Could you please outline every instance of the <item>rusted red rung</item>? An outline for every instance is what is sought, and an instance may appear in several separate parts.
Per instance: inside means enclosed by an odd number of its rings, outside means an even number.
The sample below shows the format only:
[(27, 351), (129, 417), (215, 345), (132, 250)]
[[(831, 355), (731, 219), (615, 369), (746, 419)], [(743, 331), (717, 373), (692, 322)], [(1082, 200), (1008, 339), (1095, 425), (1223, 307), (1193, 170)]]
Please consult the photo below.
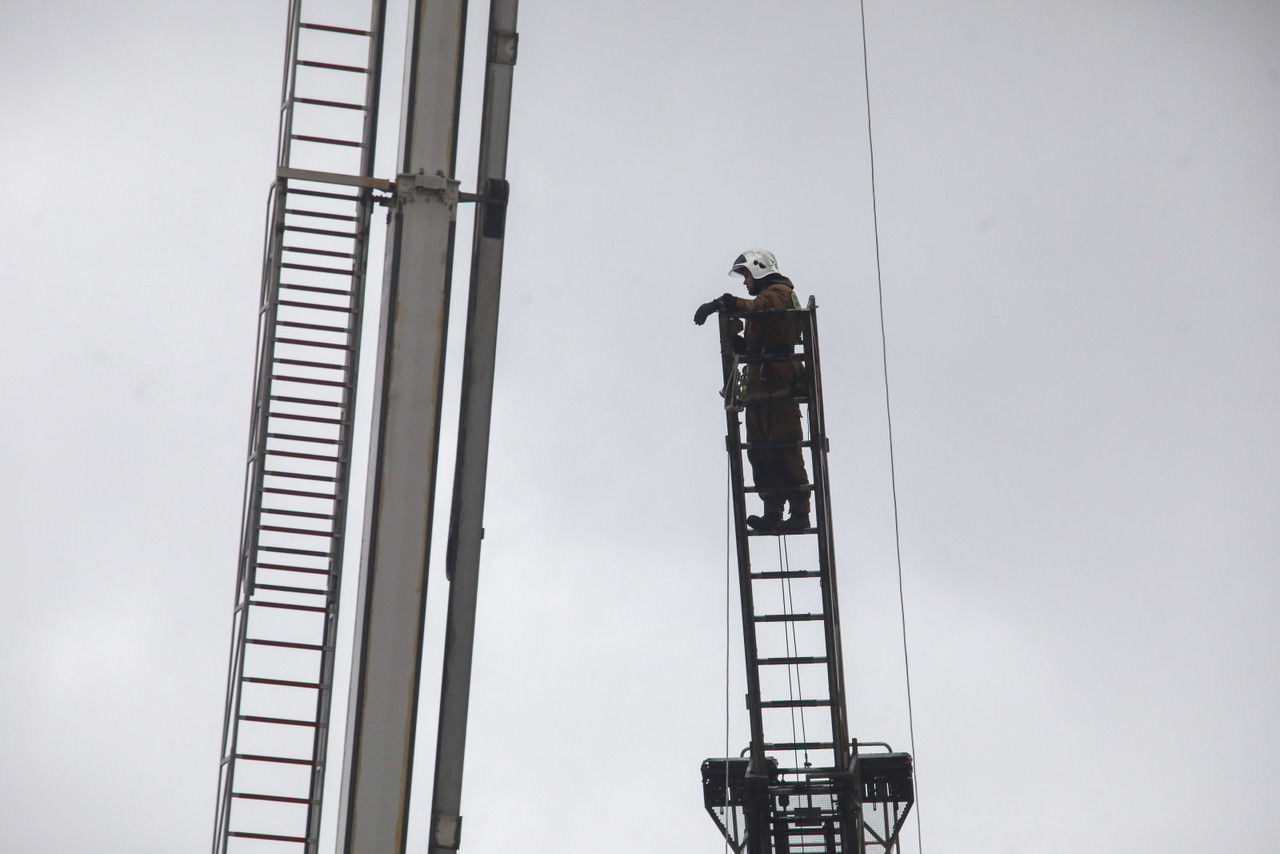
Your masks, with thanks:
[(311, 651), (321, 651), (325, 648), (320, 644), (311, 644), (288, 641), (280, 641), (256, 638), (246, 638), (246, 643), (256, 645), (287, 648), (294, 649), (301, 649)]
[(310, 727), (314, 727), (318, 726), (317, 722), (300, 720), (250, 715), (240, 715), (239, 720), (258, 723), (264, 723)]
[(247, 838), (274, 841), (294, 842), (306, 844), (308, 838), (274, 834), (270, 834), (236, 831), (228, 831), (227, 836), (234, 837)]
[(368, 36), (372, 33), (367, 30), (361, 29), (319, 24), (304, 22), (299, 22), (299, 28), (338, 33), (348, 34), (362, 36)]
[(295, 96), (293, 100), (297, 103), (356, 110), (365, 110), (364, 105), (353, 103)]
[[(325, 569), (302, 567), (298, 567), (290, 565), (260, 562), (256, 566), (261, 569), (307, 573), (313, 574), (330, 575), (330, 571)], [(284, 644), (285, 642), (254, 641), (252, 642), (270, 645)], [(280, 490), (267, 490), (274, 492), (289, 492)], [(305, 496), (308, 493), (297, 493)], [(309, 647), (314, 645), (305, 645)]]
[(359, 148), (364, 144), (360, 141), (354, 141), (300, 134), (295, 134), (290, 137), (296, 141), (304, 141), (317, 143)]
[(297, 65), (301, 66), (321, 68), (358, 73), (366, 73), (367, 69), (363, 67), (332, 63), (313, 60), (298, 60)]
[(274, 801), (286, 803), (308, 804), (312, 801), (307, 798), (303, 798), (253, 793), (245, 793), (233, 792), (230, 797), (237, 798), (259, 800)]

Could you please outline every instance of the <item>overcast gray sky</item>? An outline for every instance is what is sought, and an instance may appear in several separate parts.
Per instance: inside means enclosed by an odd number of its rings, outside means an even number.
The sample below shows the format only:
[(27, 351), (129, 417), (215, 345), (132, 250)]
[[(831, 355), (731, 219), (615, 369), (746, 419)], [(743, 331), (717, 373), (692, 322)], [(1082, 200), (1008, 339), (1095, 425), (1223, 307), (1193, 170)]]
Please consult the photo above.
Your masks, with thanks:
[[(1280, 6), (1270, 2), (870, 2), (867, 11), (886, 313), (924, 846), (930, 852), (1275, 851), (1280, 845), (1280, 689), (1277, 685), (1280, 429)], [(724, 750), (724, 465), (715, 335), (688, 322), (694, 306), (734, 285), (723, 272), (742, 248), (767, 245), (820, 312), (853, 734), (908, 745), (857, 9), (852, 2), (524, 2), (509, 165), (512, 190), (464, 816), (466, 851), (717, 851), (719, 838), (702, 809), (697, 765)], [(8, 416), (1, 429), (3, 570), (0, 834), (12, 852), (171, 852), (204, 850), (211, 834), (253, 358), (263, 208), (273, 166), (285, 3), (7, 2), (0, 6), (0, 227), (6, 307), (0, 322)], [(380, 175), (392, 171), (405, 5), (392, 3)], [(460, 165), (464, 186), (474, 172), (479, 80), (469, 78)], [(438, 672), (427, 671), (418, 779), (428, 786)], [(428, 661), (438, 656), (445, 591), (437, 571), (429, 596)], [(447, 433), (439, 494), (447, 500), (453, 446)], [(731, 743), (746, 743), (746, 717), (735, 707)], [(734, 645), (731, 693), (741, 695), (742, 662)]]

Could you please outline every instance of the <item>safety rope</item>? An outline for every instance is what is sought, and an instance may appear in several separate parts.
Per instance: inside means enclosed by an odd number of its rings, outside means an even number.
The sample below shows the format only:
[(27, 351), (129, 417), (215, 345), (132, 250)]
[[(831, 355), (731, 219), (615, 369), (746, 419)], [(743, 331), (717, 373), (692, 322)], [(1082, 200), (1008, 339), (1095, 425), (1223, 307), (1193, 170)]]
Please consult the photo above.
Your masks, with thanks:
[[(784, 576), (781, 580), (782, 608), (784, 613), (790, 616), (795, 613), (794, 594), (791, 586), (789, 559), (785, 544), (786, 536), (777, 537), (779, 554), (779, 570)], [(792, 742), (807, 742), (807, 730), (804, 706), (798, 707), (793, 705), (790, 709)], [(789, 663), (786, 667), (788, 686), (788, 694), (791, 702), (805, 699), (801, 683), (800, 665)], [(783, 623), (784, 649), (787, 657), (799, 657), (799, 647), (794, 620)], [(800, 749), (793, 749), (793, 758), (795, 767), (812, 767), (807, 746), (803, 748), (804, 760), (803, 766), (800, 765)], [(799, 729), (795, 726), (799, 714)]]
[(915, 739), (903, 577), (903, 570), (891, 408), (889, 374), (887, 364), (887, 346), (877, 202), (868, 51), (864, 0), (859, 0), (863, 60), (871, 193), (878, 301), (882, 351), (882, 359), (894, 523), (894, 531), (902, 639), (911, 754), (916, 765), (915, 798), (915, 811), (917, 831), (917, 851), (922, 852), (921, 814), (919, 801), (918, 758)]

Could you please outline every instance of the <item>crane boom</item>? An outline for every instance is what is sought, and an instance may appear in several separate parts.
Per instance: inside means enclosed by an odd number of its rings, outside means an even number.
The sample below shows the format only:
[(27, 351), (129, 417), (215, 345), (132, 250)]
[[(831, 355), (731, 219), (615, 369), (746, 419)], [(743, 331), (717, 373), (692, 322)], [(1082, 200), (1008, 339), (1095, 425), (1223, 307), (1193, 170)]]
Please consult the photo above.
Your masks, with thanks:
[(417, 0), (412, 6), (398, 168), (387, 236), (367, 497), (338, 831), (340, 849), (347, 854), (397, 854), (406, 848), (429, 561), (458, 187), (455, 170), (466, 0)]

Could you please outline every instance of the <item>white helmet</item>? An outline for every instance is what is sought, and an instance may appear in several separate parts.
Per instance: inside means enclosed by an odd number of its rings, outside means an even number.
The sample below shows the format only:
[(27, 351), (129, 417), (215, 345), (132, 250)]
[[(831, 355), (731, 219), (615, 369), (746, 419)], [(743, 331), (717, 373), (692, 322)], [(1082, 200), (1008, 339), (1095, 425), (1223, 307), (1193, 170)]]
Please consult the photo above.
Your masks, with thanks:
[(760, 279), (771, 274), (779, 273), (776, 256), (772, 252), (762, 249), (748, 249), (736, 258), (728, 275), (742, 275), (748, 272), (753, 279)]

